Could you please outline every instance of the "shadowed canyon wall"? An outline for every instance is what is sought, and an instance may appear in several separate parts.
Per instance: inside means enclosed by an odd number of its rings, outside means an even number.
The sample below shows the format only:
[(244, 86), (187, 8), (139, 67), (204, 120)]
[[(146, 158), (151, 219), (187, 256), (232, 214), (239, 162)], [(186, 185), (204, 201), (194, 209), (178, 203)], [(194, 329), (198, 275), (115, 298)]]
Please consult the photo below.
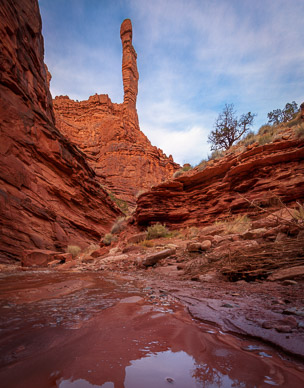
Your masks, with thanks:
[(1, 235), (0, 242), (0, 261), (6, 261), (20, 258), (26, 249), (35, 249), (62, 250), (69, 244), (86, 245), (93, 241), (97, 242), (104, 233), (108, 231), (116, 217), (121, 214), (97, 181), (93, 170), (88, 165), (82, 152), (68, 141), (56, 128), (51, 97), (48, 86), (50, 76), (44, 64), (44, 46), (41, 31), (41, 20), (37, 0), (26, 0), (20, 1), (6, 0), (0, 4), (0, 35), (1, 41), (0, 60), (0, 214)]
[(180, 166), (173, 161), (172, 156), (167, 157), (160, 149), (151, 145), (150, 140), (140, 131), (136, 106), (138, 87), (137, 55), (132, 44), (132, 27), (131, 20), (127, 19), (122, 23), (120, 33), (123, 51), (122, 60), (122, 73), (124, 92), (124, 102), (120, 104), (112, 103), (107, 94), (95, 94), (85, 101), (75, 101), (66, 96), (59, 96), (54, 99), (54, 106), (56, 117), (56, 124), (60, 131), (81, 149), (86, 155), (88, 162), (96, 173), (101, 183), (123, 200), (134, 206), (137, 193), (148, 189), (152, 186), (168, 179)]

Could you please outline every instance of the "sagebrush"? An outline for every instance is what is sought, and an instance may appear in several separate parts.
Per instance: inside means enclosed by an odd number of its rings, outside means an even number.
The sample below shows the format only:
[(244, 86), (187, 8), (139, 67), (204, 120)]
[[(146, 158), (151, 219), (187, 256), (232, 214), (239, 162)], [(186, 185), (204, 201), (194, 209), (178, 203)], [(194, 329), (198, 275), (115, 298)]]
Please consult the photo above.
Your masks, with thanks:
[(115, 222), (112, 227), (111, 229), (111, 233), (114, 234), (118, 234), (123, 230), (124, 230), (126, 226), (125, 217), (119, 217)]
[(164, 225), (158, 222), (158, 223), (155, 224), (147, 228), (147, 239), (149, 240), (157, 238), (166, 237), (167, 237), (171, 234), (166, 226), (167, 225)]
[(117, 241), (117, 237), (110, 233), (107, 233), (104, 237), (102, 241), (106, 246), (108, 246), (112, 244), (110, 243)]
[(66, 252), (72, 254), (73, 258), (77, 257), (80, 253), (81, 252), (81, 248), (79, 246), (73, 245), (69, 245), (68, 247), (67, 245)]

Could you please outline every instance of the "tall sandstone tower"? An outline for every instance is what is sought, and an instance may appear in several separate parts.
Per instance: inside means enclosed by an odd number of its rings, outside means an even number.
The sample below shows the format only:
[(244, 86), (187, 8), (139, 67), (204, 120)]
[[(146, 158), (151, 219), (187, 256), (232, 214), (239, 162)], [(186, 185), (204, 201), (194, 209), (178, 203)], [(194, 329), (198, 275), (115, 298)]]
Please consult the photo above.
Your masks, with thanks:
[(139, 76), (137, 68), (137, 55), (135, 50), (132, 44), (132, 25), (130, 19), (125, 19), (121, 26), (120, 34), (122, 42), (123, 55), (122, 60), (122, 72), (124, 92), (124, 102), (125, 106), (131, 110), (136, 109), (136, 102), (138, 91), (138, 82)]
[(120, 104), (112, 103), (107, 94), (93, 95), (87, 100), (78, 102), (71, 99), (67, 96), (59, 96), (53, 100), (57, 126), (61, 132), (80, 148), (85, 154), (88, 162), (95, 172), (100, 183), (119, 198), (127, 202), (131, 207), (135, 205), (136, 195), (140, 192), (148, 189), (152, 186), (168, 179), (180, 166), (174, 162), (171, 155), (167, 157), (160, 149), (151, 145), (150, 140), (140, 131), (136, 106), (139, 76), (137, 68), (137, 55), (132, 43), (132, 25), (130, 19), (125, 19), (121, 25), (120, 34), (122, 45), (122, 73), (124, 93), (124, 102)]

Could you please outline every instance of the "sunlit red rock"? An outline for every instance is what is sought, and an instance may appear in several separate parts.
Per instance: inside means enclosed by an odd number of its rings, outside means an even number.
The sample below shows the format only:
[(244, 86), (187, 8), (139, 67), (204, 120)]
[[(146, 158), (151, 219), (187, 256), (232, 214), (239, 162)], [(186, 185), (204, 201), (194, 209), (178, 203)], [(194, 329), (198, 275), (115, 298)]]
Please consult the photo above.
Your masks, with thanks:
[(270, 144), (248, 148), (245, 152), (229, 155), (221, 159), (208, 163), (207, 167), (201, 171), (194, 169), (191, 173), (153, 187), (149, 192), (143, 194), (138, 198), (137, 209), (135, 215), (136, 220), (139, 225), (146, 225), (156, 222), (163, 222), (174, 227), (199, 226), (212, 223), (219, 219), (226, 218), (234, 214), (246, 213), (254, 214), (262, 211), (249, 204), (253, 201), (265, 209), (282, 206), (278, 203), (278, 197), (286, 204), (304, 201), (304, 139), (290, 139), (275, 142)]
[(87, 100), (78, 102), (70, 99), (67, 95), (54, 98), (54, 108), (56, 116), (56, 125), (62, 133), (66, 136), (84, 152), (88, 162), (98, 176), (100, 183), (104, 185), (118, 197), (125, 200), (131, 205), (135, 205), (136, 197), (138, 193), (148, 189), (152, 186), (168, 179), (180, 166), (174, 162), (171, 155), (167, 157), (160, 149), (151, 145), (150, 140), (140, 131), (136, 106), (136, 101), (138, 90), (138, 73), (136, 60), (137, 55), (132, 44), (132, 27), (130, 19), (126, 19), (122, 24), (120, 33), (122, 42), (123, 53), (122, 60), (122, 74), (124, 90), (124, 102), (120, 104), (113, 103), (107, 94), (95, 94)]
[(21, 259), (24, 251), (35, 249), (57, 251), (63, 251), (68, 244), (84, 246), (93, 241), (98, 242), (103, 234), (109, 230), (115, 218), (121, 214), (97, 181), (93, 170), (88, 165), (82, 152), (68, 141), (55, 127), (51, 96), (48, 87), (50, 77), (44, 63), (44, 46), (41, 31), (41, 20), (37, 1), (25, 0), (0, 2), (0, 34), (1, 38), (0, 59), (0, 72), (1, 76), (0, 93), (0, 210), (1, 218), (0, 260)]

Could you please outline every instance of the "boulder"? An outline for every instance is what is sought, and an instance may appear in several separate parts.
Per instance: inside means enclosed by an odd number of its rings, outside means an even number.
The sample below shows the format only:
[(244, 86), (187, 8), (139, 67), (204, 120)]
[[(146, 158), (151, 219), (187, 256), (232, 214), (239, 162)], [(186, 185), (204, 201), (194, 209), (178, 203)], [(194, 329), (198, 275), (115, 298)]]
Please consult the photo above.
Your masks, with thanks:
[(60, 263), (64, 263), (67, 259), (71, 261), (72, 259), (71, 254), (62, 253), (62, 254), (55, 251), (45, 250), (25, 250), (21, 261), (23, 267), (47, 267), (52, 261), (54, 264), (54, 261), (59, 264)]
[(187, 244), (187, 250), (190, 252), (200, 252), (204, 249), (202, 249), (202, 244), (198, 242), (191, 242)]
[(92, 258), (97, 258), (102, 256), (108, 253), (109, 252), (109, 248), (105, 247), (103, 247), (99, 249), (92, 252), (90, 255)]
[(200, 252), (205, 251), (211, 248), (212, 244), (210, 240), (204, 240), (204, 241), (200, 243), (198, 242), (191, 242), (187, 244), (187, 250), (190, 252)]
[(141, 232), (143, 233), (139, 233), (134, 235), (130, 237), (129, 236), (128, 243), (131, 244), (135, 244), (141, 242), (145, 240), (147, 236), (147, 232)]
[(153, 266), (154, 265), (162, 259), (166, 258), (175, 254), (175, 249), (166, 249), (158, 252), (156, 252), (145, 257), (142, 261), (142, 265), (145, 267)]
[(267, 229), (265, 228), (256, 228), (258, 229), (253, 229), (245, 232), (241, 234), (241, 237), (246, 240), (255, 240), (255, 239), (264, 237), (264, 236), (267, 231)]
[(56, 260), (60, 260), (61, 263), (65, 262), (69, 262), (74, 260), (73, 255), (70, 253), (59, 253), (57, 252), (54, 256), (54, 257)]
[(122, 251), (123, 254), (131, 252), (135, 253), (136, 252), (141, 252), (144, 248), (137, 245), (131, 245), (133, 244), (129, 245), (128, 245), (123, 248)]
[(267, 280), (274, 281), (276, 281), (288, 279), (292, 279), (299, 276), (304, 276), (304, 266), (299, 266), (295, 267), (279, 269), (275, 271), (269, 276), (268, 276)]
[(211, 248), (212, 244), (210, 240), (206, 240), (202, 242), (201, 245), (201, 249), (204, 251), (209, 250)]
[(48, 262), (47, 266), (50, 267), (54, 267), (60, 264), (62, 262), (59, 260), (54, 260), (50, 262)]

